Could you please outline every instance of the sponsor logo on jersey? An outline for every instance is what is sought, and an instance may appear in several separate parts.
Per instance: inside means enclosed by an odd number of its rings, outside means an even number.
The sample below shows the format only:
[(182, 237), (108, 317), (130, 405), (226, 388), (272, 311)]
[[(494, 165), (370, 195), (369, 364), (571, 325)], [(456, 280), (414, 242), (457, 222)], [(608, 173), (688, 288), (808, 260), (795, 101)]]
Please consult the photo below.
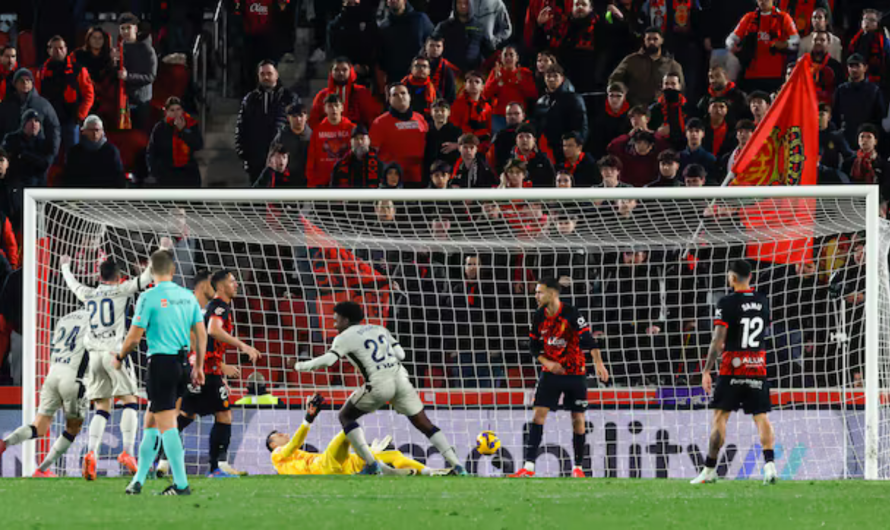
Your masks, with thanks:
[(167, 308), (168, 306), (168, 300), (166, 299), (161, 299), (160, 304), (162, 308)]
[(547, 346), (552, 346), (558, 348), (564, 348), (567, 346), (567, 342), (565, 339), (558, 337), (549, 337), (546, 341)]
[(223, 307), (217, 307), (215, 310), (215, 314), (219, 316), (222, 316), (225, 312), (225, 308)]
[(763, 388), (763, 380), (743, 378), (745, 379), (741, 379), (733, 378), (729, 380), (731, 386), (747, 386), (754, 389), (758, 389), (758, 390)]

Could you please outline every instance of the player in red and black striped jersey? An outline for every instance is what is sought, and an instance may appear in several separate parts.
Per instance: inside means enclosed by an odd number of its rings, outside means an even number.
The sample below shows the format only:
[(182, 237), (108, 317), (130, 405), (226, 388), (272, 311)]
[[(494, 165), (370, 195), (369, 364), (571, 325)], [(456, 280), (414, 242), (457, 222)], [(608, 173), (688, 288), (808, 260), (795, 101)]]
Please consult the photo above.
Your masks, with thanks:
[(225, 377), (237, 377), (241, 374), (237, 367), (226, 364), (224, 360), (227, 346), (232, 346), (247, 354), (253, 363), (260, 358), (261, 353), (234, 336), (234, 323), (230, 304), (237, 294), (238, 284), (233, 274), (227, 270), (222, 270), (213, 274), (210, 279), (210, 284), (216, 295), (207, 305), (204, 311), (204, 320), (208, 331), (207, 352), (204, 365), (205, 377), (205, 384), (200, 387), (189, 386), (188, 390), (182, 401), (182, 411), (179, 421), (179, 431), (183, 431), (199, 415), (214, 414), (214, 423), (210, 432), (210, 448), (209, 452), (210, 476), (223, 477), (238, 474), (226, 461), (225, 457), (231, 438), (232, 413), (229, 407), (228, 390)]
[(719, 376), (713, 398), (714, 413), (707, 458), (703, 470), (691, 483), (695, 484), (715, 482), (717, 477), (716, 471), (717, 457), (725, 439), (726, 425), (731, 413), (742, 407), (747, 414), (752, 415), (759, 432), (765, 461), (763, 471), (765, 483), (775, 483), (777, 476), (774, 461), (774, 433), (767, 415), (771, 408), (766, 366), (766, 337), (770, 324), (770, 310), (768, 297), (751, 289), (751, 266), (746, 260), (740, 260), (732, 264), (728, 272), (728, 282), (734, 291), (718, 302), (715, 317), (713, 336), (708, 356), (702, 375), (702, 387), (707, 393), (711, 393), (712, 385), (710, 372), (720, 356)]
[(573, 434), (574, 466), (572, 472), (572, 477), (585, 477), (581, 466), (586, 435), (585, 414), (587, 406), (586, 361), (585, 352), (590, 350), (594, 359), (596, 374), (604, 382), (608, 382), (609, 374), (601, 358), (599, 346), (591, 334), (589, 325), (583, 315), (575, 308), (560, 301), (559, 297), (561, 286), (556, 279), (545, 279), (536, 286), (535, 296), (538, 308), (534, 315), (530, 335), (530, 353), (541, 363), (543, 370), (535, 392), (534, 417), (530, 427), (525, 450), (525, 465), (510, 477), (534, 476), (534, 469), (543, 433), (543, 426), (549, 411), (557, 408), (561, 396), (565, 407), (571, 411)]

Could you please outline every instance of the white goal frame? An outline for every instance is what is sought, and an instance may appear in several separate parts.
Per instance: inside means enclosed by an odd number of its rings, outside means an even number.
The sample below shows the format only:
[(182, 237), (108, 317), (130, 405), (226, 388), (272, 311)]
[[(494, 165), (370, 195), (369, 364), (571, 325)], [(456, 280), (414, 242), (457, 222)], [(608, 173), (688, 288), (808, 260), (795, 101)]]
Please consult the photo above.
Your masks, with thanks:
[[(417, 190), (317, 189), (312, 190), (292, 189), (154, 189), (146, 190), (34, 188), (25, 190), (24, 199), (23, 366), (22, 409), (24, 422), (32, 421), (37, 411), (36, 365), (37, 343), (37, 268), (38, 202), (57, 200), (133, 201), (173, 201), (189, 199), (220, 202), (341, 201), (370, 201), (383, 200), (408, 201), (499, 201), (510, 200), (559, 201), (636, 199), (641, 200), (672, 199), (859, 198), (866, 200), (866, 241), (879, 241), (880, 224), (878, 215), (880, 198), (878, 185), (864, 186), (740, 187), (668, 188), (481, 189)], [(880, 392), (879, 385), (879, 334), (880, 318), (878, 296), (866, 296), (865, 301), (865, 420), (865, 480), (879, 479)], [(877, 293), (879, 288), (879, 252), (869, 251), (866, 255), (866, 292)], [(23, 476), (30, 476), (36, 468), (36, 442), (32, 440), (23, 444)]]

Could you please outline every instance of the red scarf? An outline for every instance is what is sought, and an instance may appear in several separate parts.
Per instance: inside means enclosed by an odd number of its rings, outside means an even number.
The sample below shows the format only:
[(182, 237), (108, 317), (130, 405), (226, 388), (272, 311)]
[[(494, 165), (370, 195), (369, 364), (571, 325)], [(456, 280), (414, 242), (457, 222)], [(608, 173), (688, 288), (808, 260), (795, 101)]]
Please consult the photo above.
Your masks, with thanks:
[(537, 150), (532, 151), (529, 155), (523, 155), (518, 147), (514, 147), (511, 153), (512, 158), (528, 163), (530, 161), (536, 156)]
[(424, 98), (425, 104), (423, 111), (424, 115), (429, 115), (432, 104), (436, 101), (436, 90), (430, 78), (423, 80), (418, 80), (409, 74), (401, 82), (408, 87), (413, 101), (418, 91), (423, 90), (422, 98)]
[[(178, 168), (184, 167), (189, 163), (191, 155), (191, 149), (182, 138), (182, 132), (174, 124), (174, 119), (167, 117), (166, 122), (172, 129), (172, 151), (173, 167)], [(197, 121), (185, 112), (183, 116), (186, 123), (185, 130), (193, 127), (197, 125)]]
[(879, 83), (881, 79), (881, 75), (885, 62), (884, 51), (885, 37), (882, 30), (872, 33), (866, 33), (860, 29), (852, 39), (848, 48), (850, 53), (859, 53), (863, 55), (868, 66), (868, 77), (871, 82)]
[[(437, 61), (435, 69), (431, 72), (430, 79), (432, 84), (436, 89), (443, 90), (444, 86), (440, 83), (444, 82), (443, 75), (446, 68), (450, 69), (457, 76), (460, 70), (443, 57), (440, 57)], [(434, 59), (427, 57), (432, 67)]]
[(722, 91), (718, 92), (712, 88), (709, 84), (708, 91), (710, 96), (714, 98), (721, 98), (731, 91), (736, 87), (735, 82), (729, 81), (726, 85)]
[(860, 149), (857, 154), (853, 164), (850, 177), (854, 181), (858, 183), (869, 184), (875, 184), (877, 181), (873, 166), (873, 160), (877, 158), (877, 154), (874, 150), (871, 154), (866, 154)]
[(834, 92), (837, 85), (837, 81), (834, 70), (828, 67), (828, 63), (830, 56), (826, 51), (823, 59), (817, 62), (811, 51), (810, 56), (813, 61), (813, 75), (817, 93), (817, 99), (822, 103), (832, 104)]
[[(595, 13), (592, 13), (584, 25), (585, 21), (576, 19), (570, 17), (565, 23), (553, 27), (550, 33), (550, 48), (557, 49), (564, 45), (568, 48), (582, 50), (593, 50), (594, 46), (595, 26), (599, 19)], [(578, 26), (582, 28), (578, 31), (574, 31)]]
[(658, 98), (658, 102), (661, 107), (663, 118), (663, 124), (669, 124), (669, 112), (674, 109), (677, 113), (679, 118), (679, 124), (681, 133), (685, 133), (685, 117), (683, 113), (683, 107), (686, 105), (687, 101), (684, 95), (680, 94), (678, 102), (674, 103), (667, 103), (663, 94)]
[(713, 134), (712, 149), (712, 154), (716, 157), (720, 151), (721, 147), (725, 140), (728, 129), (726, 122), (725, 121), (715, 129), (712, 125)]
[(616, 112), (612, 110), (611, 106), (608, 102), (608, 97), (605, 103), (606, 114), (614, 118), (618, 118), (625, 115), (629, 111), (630, 106), (626, 99), (624, 101), (620, 109)]
[(567, 159), (563, 164), (563, 168), (574, 176), (576, 168), (585, 157), (585, 153), (583, 151), (577, 160), (574, 164), (570, 164)]
[(668, 0), (650, 0), (649, 7), (653, 17), (651, 21), (651, 25), (659, 27), (664, 34), (671, 32), (685, 33), (689, 33), (691, 26), (691, 15), (694, 8), (692, 0), (671, 0), (671, 7), (668, 6)]

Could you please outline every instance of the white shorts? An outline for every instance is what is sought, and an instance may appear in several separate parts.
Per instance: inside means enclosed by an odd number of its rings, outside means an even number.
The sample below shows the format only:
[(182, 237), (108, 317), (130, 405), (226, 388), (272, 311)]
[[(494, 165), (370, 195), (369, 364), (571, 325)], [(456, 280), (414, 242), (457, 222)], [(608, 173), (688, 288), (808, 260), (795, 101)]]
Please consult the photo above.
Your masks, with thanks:
[(67, 419), (83, 419), (87, 413), (88, 405), (85, 389), (82, 382), (77, 380), (77, 371), (63, 365), (53, 365), (46, 378), (40, 393), (39, 401), (38, 414), (52, 416), (61, 408), (64, 412)]
[(384, 407), (388, 402), (400, 414), (410, 417), (415, 415), (422, 411), (424, 407), (417, 393), (406, 374), (366, 383), (352, 394), (349, 399), (355, 407), (364, 412), (372, 412)]
[(105, 351), (90, 352), (90, 360), (89, 367), (90, 379), (87, 393), (89, 400), (108, 399), (121, 396), (137, 394), (138, 388), (131, 360), (125, 361), (121, 369), (117, 370), (113, 367), (114, 353)]

